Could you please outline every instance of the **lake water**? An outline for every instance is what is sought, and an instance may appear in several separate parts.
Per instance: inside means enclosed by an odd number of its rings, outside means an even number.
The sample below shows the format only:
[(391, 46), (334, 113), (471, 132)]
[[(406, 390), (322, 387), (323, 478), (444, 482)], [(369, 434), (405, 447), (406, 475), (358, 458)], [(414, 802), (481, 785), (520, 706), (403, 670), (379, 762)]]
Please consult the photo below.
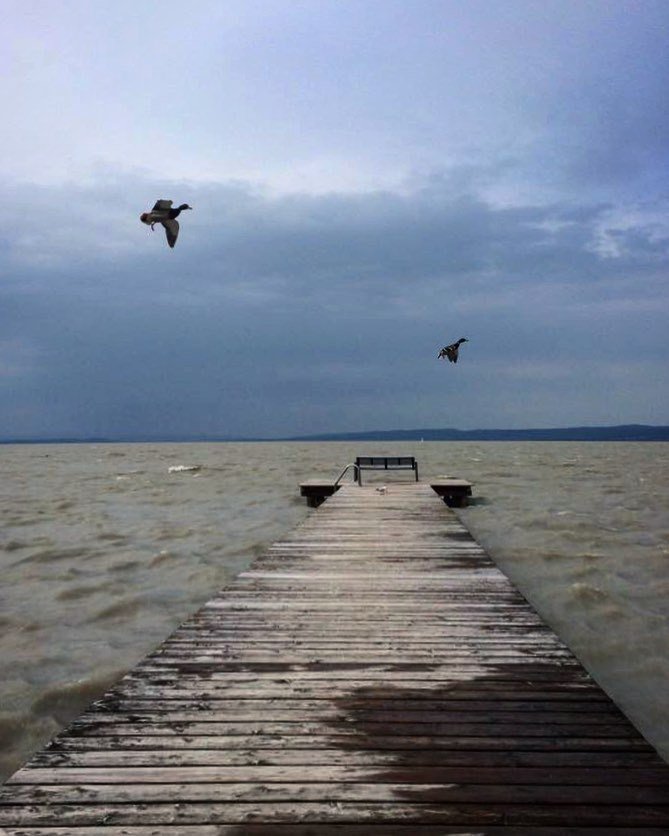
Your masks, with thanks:
[[(667, 509), (669, 444), (641, 443), (349, 442), (327, 443), (0, 445), (0, 778), (8, 775), (245, 566), (310, 512), (299, 495), (298, 482), (313, 476), (334, 476), (358, 454), (416, 455), (422, 478), (450, 474), (474, 481), (475, 503), (457, 513), (473, 534), (665, 758), (669, 759), (669, 520)], [(169, 471), (179, 466), (201, 469)], [(386, 480), (407, 478), (390, 473)]]

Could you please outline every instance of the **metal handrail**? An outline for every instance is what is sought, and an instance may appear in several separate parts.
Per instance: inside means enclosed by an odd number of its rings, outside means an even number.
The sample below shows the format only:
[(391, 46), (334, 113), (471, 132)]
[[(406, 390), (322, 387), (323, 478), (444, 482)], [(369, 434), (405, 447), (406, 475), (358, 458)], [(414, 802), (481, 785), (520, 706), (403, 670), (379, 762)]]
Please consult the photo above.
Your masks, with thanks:
[(341, 480), (350, 467), (354, 469), (353, 481), (357, 481), (358, 477), (358, 466), (354, 463), (348, 463), (345, 467), (336, 480), (335, 479), (334, 485), (337, 486)]

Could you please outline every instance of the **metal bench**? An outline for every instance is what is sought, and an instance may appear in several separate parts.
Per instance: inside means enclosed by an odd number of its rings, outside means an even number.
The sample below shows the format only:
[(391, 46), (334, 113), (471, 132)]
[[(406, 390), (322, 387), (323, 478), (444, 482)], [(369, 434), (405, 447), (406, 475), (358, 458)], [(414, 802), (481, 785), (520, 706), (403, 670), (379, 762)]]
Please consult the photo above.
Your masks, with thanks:
[(384, 471), (393, 470), (412, 470), (415, 474), (416, 483), (419, 480), (417, 463), (415, 457), (411, 456), (390, 457), (380, 456), (371, 456), (369, 457), (357, 457), (355, 462), (358, 484), (362, 485), (362, 470)]

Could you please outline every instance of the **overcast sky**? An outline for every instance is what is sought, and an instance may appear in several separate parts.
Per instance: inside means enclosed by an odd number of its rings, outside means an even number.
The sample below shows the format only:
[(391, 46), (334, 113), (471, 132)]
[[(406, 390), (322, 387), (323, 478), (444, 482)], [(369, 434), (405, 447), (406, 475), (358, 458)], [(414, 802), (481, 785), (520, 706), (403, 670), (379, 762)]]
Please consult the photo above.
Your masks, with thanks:
[[(81, 0), (3, 0), (0, 42), (0, 93), (3, 114), (0, 219), (0, 437), (160, 434), (280, 435), (418, 427), (490, 428), (669, 422), (668, 337), (669, 290), (669, 2), (649, 0), (193, 0), (98, 3)], [(175, 250), (138, 220), (159, 197), (190, 203)], [(435, 358), (441, 345), (468, 336), (456, 366)]]

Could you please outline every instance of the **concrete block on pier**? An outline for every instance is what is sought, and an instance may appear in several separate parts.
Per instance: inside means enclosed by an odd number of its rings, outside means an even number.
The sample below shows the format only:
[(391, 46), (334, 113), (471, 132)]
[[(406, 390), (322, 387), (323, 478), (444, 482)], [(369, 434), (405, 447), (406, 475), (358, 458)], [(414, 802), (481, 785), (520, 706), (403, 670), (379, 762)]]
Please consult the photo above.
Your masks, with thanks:
[(431, 487), (444, 501), (449, 507), (465, 507), (468, 503), (468, 499), (472, 493), (472, 487), (471, 483), (463, 479), (451, 478), (439, 478), (430, 481)]
[(329, 497), (339, 490), (340, 485), (331, 480), (315, 479), (311, 479), (300, 483), (300, 495), (306, 498), (309, 507), (317, 507)]

